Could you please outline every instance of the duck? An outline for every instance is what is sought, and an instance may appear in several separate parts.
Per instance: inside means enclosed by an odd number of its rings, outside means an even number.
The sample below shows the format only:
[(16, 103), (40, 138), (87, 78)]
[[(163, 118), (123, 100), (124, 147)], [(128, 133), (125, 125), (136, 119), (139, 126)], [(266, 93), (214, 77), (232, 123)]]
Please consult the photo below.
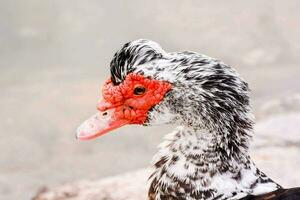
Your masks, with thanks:
[(248, 152), (253, 135), (254, 119), (250, 99), (250, 90), (248, 85), (235, 69), (219, 60), (192, 51), (174, 52), (167, 52), (156, 42), (145, 39), (138, 39), (125, 44), (114, 55), (110, 63), (110, 76), (105, 82), (102, 88), (102, 97), (97, 104), (97, 112), (81, 124), (77, 130), (76, 137), (80, 140), (89, 140), (105, 134), (120, 127), (131, 124), (147, 126), (162, 125), (171, 125), (176, 127), (172, 133), (166, 135), (153, 159), (153, 172), (149, 178), (149, 185), (148, 200), (289, 200), (300, 199), (300, 188), (284, 188), (258, 169)]

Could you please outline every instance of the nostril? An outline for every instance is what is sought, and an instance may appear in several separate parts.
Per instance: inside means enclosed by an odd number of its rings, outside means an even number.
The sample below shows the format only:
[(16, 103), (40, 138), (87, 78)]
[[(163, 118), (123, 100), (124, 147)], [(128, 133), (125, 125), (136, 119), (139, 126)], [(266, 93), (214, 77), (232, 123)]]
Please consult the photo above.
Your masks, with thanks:
[(129, 106), (129, 109), (133, 109), (133, 107), (131, 106)]
[(101, 115), (105, 116), (109, 113), (105, 112)]

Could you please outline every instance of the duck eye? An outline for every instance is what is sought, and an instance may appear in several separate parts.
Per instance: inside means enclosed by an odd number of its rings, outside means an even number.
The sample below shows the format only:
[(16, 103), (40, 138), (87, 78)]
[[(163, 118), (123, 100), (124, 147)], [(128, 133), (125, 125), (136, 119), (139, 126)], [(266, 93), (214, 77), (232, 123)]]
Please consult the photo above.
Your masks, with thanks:
[(136, 95), (140, 95), (144, 94), (146, 90), (145, 87), (141, 86), (137, 86), (136, 88), (135, 86), (134, 93)]

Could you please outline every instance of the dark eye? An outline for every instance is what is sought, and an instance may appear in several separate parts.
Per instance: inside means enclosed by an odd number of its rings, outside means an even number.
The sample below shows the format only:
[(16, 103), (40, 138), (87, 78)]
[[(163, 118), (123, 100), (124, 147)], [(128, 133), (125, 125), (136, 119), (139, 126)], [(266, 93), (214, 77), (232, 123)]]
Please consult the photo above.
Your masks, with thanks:
[(140, 95), (144, 94), (146, 90), (145, 87), (141, 86), (137, 86), (136, 88), (135, 86), (134, 93), (136, 95)]

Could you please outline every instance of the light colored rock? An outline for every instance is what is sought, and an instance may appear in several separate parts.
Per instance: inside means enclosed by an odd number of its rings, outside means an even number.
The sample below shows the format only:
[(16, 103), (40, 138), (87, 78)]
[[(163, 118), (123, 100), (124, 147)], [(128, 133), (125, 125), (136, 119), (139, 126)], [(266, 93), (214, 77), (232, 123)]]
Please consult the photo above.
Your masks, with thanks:
[(258, 120), (266, 118), (271, 116), (289, 113), (293, 113), (300, 112), (300, 93), (296, 93), (288, 97), (280, 99), (275, 99), (267, 102), (261, 106), (256, 114), (256, 117)]
[(32, 199), (35, 200), (93, 200), (137, 200), (146, 199), (147, 193), (147, 180), (150, 174), (150, 169), (143, 169), (138, 171), (133, 172), (96, 181), (89, 181), (87, 180), (73, 183), (69, 183), (52, 190), (48, 190), (47, 188), (42, 188), (40, 192)]
[(300, 112), (296, 113), (290, 113), (279, 115), (274, 116), (261, 121), (256, 125), (256, 133), (251, 150), (251, 154), (253, 159), (256, 163), (258, 167), (274, 180), (275, 180), (280, 184), (286, 187), (290, 187), (300, 185), (300, 173), (299, 169), (300, 163), (300, 131), (299, 127), (300, 119)]

